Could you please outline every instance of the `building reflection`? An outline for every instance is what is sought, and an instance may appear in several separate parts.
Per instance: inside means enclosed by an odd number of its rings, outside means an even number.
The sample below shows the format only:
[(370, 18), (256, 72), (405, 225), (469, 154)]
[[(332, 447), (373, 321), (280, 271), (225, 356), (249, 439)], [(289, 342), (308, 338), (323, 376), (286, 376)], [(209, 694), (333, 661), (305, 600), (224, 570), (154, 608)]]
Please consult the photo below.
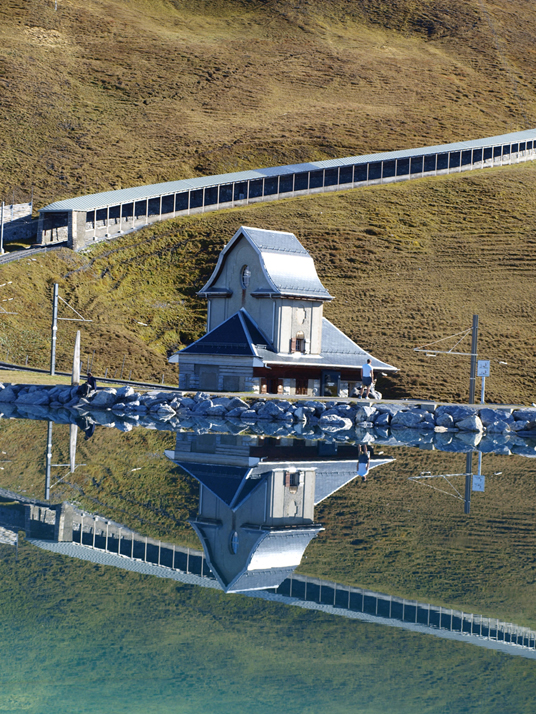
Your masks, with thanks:
[[(532, 629), (486, 617), (295, 573), (308, 544), (323, 528), (314, 518), (314, 507), (357, 478), (358, 452), (355, 446), (332, 443), (256, 437), (240, 435), (177, 433), (175, 448), (165, 454), (198, 481), (200, 490), (198, 514), (191, 522), (202, 542), (202, 551), (153, 539), (106, 518), (84, 511), (69, 503), (53, 504), (28, 498), (0, 489), (0, 547), (17, 545), (19, 531), (24, 531), (28, 542), (41, 549), (96, 564), (169, 579), (194, 586), (216, 589), (358, 620), (397, 627), (536, 659), (536, 632)], [(369, 469), (388, 465), (394, 459), (377, 457), (371, 452)]]
[[(314, 507), (358, 476), (358, 458), (357, 448), (329, 443), (209, 433), (201, 435), (177, 433), (175, 449), (166, 451), (166, 455), (199, 482), (199, 513), (190, 522), (201, 542), (207, 563), (225, 592), (240, 592), (278, 587), (299, 565), (310, 542), (323, 528), (314, 518)], [(392, 457), (376, 458), (371, 450), (368, 470), (393, 462)]]

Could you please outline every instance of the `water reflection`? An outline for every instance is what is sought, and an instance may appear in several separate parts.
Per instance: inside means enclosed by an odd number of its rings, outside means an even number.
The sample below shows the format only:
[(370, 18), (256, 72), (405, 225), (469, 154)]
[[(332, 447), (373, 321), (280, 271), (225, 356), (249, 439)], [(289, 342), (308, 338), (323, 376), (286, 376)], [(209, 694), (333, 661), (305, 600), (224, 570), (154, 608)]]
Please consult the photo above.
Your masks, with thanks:
[[(314, 521), (314, 507), (358, 476), (358, 460), (363, 452), (356, 453), (355, 448), (322, 443), (214, 434), (197, 435), (178, 432), (174, 451), (166, 451), (166, 455), (199, 482), (199, 515), (190, 521), (202, 544), (210, 568), (226, 593), (278, 587), (298, 566), (309, 543), (323, 528)], [(393, 462), (392, 457), (376, 458), (372, 449), (367, 449), (367, 471)]]
[[(198, 515), (189, 521), (199, 537), (203, 550), (179, 546), (152, 538), (94, 513), (89, 513), (68, 502), (57, 504), (22, 497), (8, 491), (0, 491), (0, 540), (14, 546), (20, 529), (34, 546), (82, 560), (199, 586), (324, 612), (333, 615), (423, 632), (529, 657), (536, 657), (536, 632), (514, 624), (417, 601), (295, 573), (311, 540), (324, 528), (315, 520), (315, 507), (352, 482), (359, 488), (359, 459), (365, 449), (342, 443), (230, 434), (201, 434), (178, 432), (174, 448), (165, 455), (199, 483)], [(367, 447), (369, 479), (382, 474), (395, 461)], [(70, 429), (69, 471), (76, 469), (76, 431)], [(52, 449), (47, 449), (47, 466), (52, 464)], [(50, 467), (46, 472), (50, 487)], [(51, 430), (46, 431), (49, 446)]]

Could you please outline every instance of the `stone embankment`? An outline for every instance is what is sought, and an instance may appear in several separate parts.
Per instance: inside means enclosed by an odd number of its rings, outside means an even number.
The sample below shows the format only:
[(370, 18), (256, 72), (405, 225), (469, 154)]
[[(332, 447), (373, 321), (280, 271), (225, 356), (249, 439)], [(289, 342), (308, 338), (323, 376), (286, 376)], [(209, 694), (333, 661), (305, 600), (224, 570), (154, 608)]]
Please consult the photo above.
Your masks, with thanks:
[(237, 397), (211, 397), (203, 392), (190, 395), (180, 392), (149, 391), (141, 395), (130, 386), (101, 389), (81, 399), (77, 387), (61, 386), (47, 387), (0, 384), (0, 411), (5, 412), (8, 405), (14, 406), (20, 415), (45, 417), (51, 410), (74, 410), (79, 414), (95, 415), (97, 422), (107, 423), (102, 417), (103, 412), (123, 418), (134, 424), (150, 416), (152, 420), (182, 422), (199, 419), (208, 420), (238, 420), (242, 422), (275, 423), (286, 425), (316, 427), (327, 433), (356, 429), (413, 429), (438, 433), (459, 432), (497, 434), (516, 433), (522, 435), (536, 436), (536, 408), (513, 409), (460, 405), (439, 405), (428, 403), (418, 406), (401, 403), (372, 403), (356, 401), (341, 402), (329, 401), (307, 401), (293, 402), (283, 399), (252, 398), (247, 401)]
[(99, 390), (85, 398), (80, 398), (77, 387), (60, 386), (46, 387), (0, 384), (0, 416), (7, 418), (44, 419), (59, 423), (73, 423), (86, 430), (95, 424), (129, 432), (136, 426), (167, 431), (190, 430), (200, 434), (211, 432), (238, 434), (247, 432), (261, 436), (294, 437), (331, 442), (401, 446), (411, 446), (456, 452), (480, 451), (536, 457), (536, 408), (521, 409), (495, 408), (461, 405), (369, 403), (356, 401), (341, 402), (316, 400), (293, 402), (283, 399), (212, 397), (203, 393), (193, 395), (155, 390), (140, 394), (129, 386)]

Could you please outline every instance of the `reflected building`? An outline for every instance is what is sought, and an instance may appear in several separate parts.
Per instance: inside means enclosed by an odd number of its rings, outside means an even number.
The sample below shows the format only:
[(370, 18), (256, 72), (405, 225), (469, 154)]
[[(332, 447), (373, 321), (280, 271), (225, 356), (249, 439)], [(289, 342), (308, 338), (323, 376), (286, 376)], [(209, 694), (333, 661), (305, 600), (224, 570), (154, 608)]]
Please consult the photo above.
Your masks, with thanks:
[[(240, 592), (278, 587), (298, 566), (309, 543), (324, 528), (314, 520), (314, 510), (317, 505), (357, 476), (357, 457), (355, 448), (316, 442), (304, 442), (292, 439), (263, 438), (239, 435), (178, 433), (174, 450), (166, 451), (166, 455), (200, 483), (198, 516), (190, 521), (203, 547), (207, 563), (225, 592)], [(392, 458), (377, 459), (371, 456), (370, 469), (391, 462)]]
[[(200, 491), (199, 514), (191, 522), (201, 539), (203, 551), (155, 540), (96, 514), (86, 512), (69, 503), (53, 505), (24, 497), (0, 489), (0, 543), (13, 544), (19, 530), (24, 530), (28, 542), (44, 550), (96, 564), (168, 579), (193, 586), (235, 592), (251, 597), (387, 626), (393, 626), (536, 659), (536, 632), (528, 628), (490, 618), (295, 573), (306, 547), (322, 528), (314, 519), (314, 506), (356, 478), (357, 464), (355, 447), (331, 443), (217, 434), (194, 435), (178, 433), (175, 448), (166, 454), (198, 481)], [(379, 459), (371, 455), (371, 469), (388, 463), (394, 459)]]

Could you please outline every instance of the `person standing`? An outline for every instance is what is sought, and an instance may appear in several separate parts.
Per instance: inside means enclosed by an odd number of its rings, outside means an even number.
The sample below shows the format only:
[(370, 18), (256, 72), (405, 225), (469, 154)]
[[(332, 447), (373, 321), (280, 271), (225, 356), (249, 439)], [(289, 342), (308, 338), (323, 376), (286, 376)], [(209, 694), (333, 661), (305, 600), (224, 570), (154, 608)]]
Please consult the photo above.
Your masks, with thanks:
[(366, 398), (370, 397), (369, 396), (370, 390), (373, 382), (374, 376), (373, 368), (371, 362), (370, 357), (362, 368), (362, 384), (360, 396), (362, 397), (366, 388)]

